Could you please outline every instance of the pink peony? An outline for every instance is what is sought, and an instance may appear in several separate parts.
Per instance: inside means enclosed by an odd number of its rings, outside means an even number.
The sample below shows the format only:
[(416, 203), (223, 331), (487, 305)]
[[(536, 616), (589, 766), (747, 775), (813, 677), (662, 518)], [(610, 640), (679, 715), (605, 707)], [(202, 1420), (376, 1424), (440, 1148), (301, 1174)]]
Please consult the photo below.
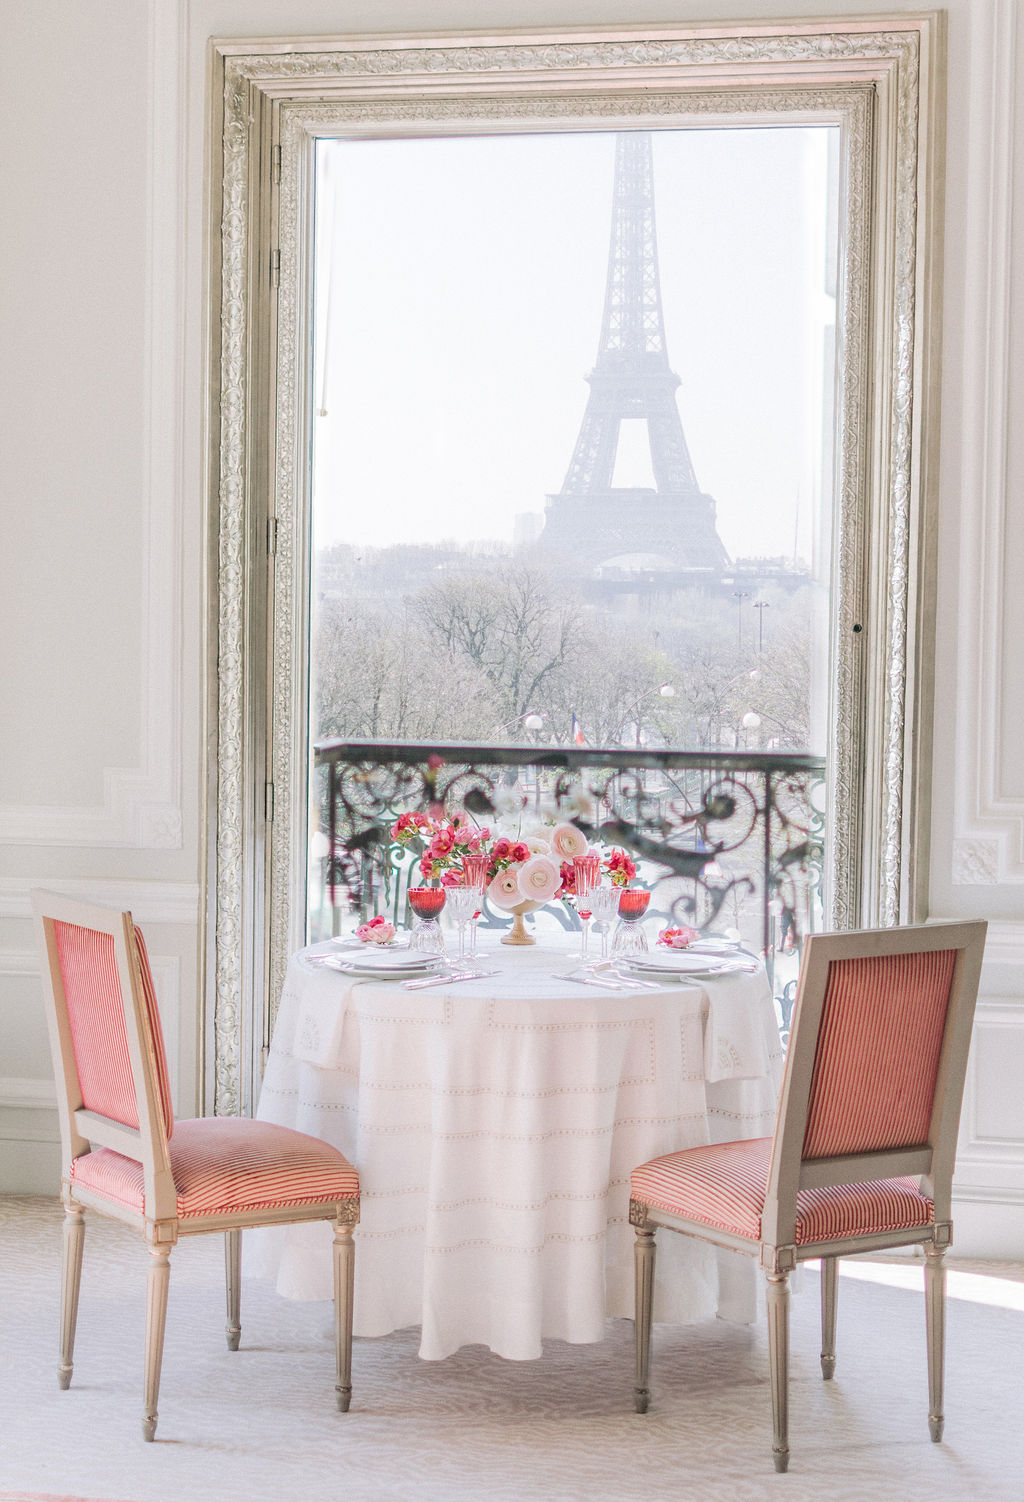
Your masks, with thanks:
[(589, 847), (585, 836), (576, 826), (567, 823), (556, 826), (552, 832), (550, 845), (552, 854), (564, 860), (570, 860), (587, 854)]
[(519, 886), (518, 868), (510, 867), (496, 875), (489, 884), (487, 895), (496, 907), (507, 910), (517, 906), (524, 898)]

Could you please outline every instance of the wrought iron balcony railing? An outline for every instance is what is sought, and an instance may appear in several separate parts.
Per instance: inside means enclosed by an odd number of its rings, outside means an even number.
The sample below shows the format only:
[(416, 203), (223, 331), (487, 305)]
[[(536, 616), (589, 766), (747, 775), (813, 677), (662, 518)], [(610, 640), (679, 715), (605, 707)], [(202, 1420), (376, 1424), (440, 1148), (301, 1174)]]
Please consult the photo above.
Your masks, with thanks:
[[(476, 822), (515, 833), (522, 821), (569, 820), (602, 846), (623, 848), (638, 863), (637, 879), (652, 889), (649, 917), (714, 932), (732, 931), (765, 956), (785, 1022), (788, 996), (803, 936), (817, 927), (821, 908), (825, 762), (817, 756), (469, 744), (453, 745), (327, 740), (315, 746), (315, 805), (328, 842), (311, 901), (315, 932), (337, 932), (346, 911), (364, 916), (385, 906), (401, 918), (415, 855), (392, 839), (391, 828), (399, 814), (410, 810), (442, 818), (463, 810)], [(486, 921), (495, 926), (509, 922), (506, 914), (488, 911)], [(573, 914), (561, 913), (564, 927), (576, 922)]]

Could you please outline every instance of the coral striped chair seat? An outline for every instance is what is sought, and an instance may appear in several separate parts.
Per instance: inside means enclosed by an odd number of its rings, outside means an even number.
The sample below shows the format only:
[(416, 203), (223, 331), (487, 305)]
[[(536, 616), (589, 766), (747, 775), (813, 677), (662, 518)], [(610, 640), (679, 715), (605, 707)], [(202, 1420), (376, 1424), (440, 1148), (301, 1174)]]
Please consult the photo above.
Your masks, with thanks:
[(144, 942), (130, 915), (43, 892), (32, 893), (43, 965), (48, 1022), (57, 1083), (62, 1146), (62, 1193), (65, 1209), (59, 1381), (62, 1388), (70, 1387), (84, 1238), (84, 1207), (124, 1220), (143, 1232), (150, 1255), (147, 1301), (143, 1434), (148, 1441), (155, 1436), (171, 1250), (180, 1236), (216, 1231), (225, 1232), (228, 1347), (237, 1351), (240, 1339), (241, 1232), (244, 1227), (321, 1220), (333, 1223), (337, 1402), (343, 1411), (349, 1408), (354, 1257), (352, 1235), (359, 1213), (359, 1174), (338, 1150), (320, 1140), (278, 1125), (227, 1117), (174, 1121), (168, 1068), (151, 971)]
[[(712, 1227), (720, 1227), (753, 1242), (760, 1242), (773, 1138), (762, 1138), (686, 1150), (653, 1160), (631, 1174), (631, 1197), (653, 1208)], [(798, 1246), (852, 1236), (868, 1236), (931, 1225), (934, 1211), (933, 1201), (919, 1191), (918, 1179), (903, 1177), (871, 1182), (799, 1190), (793, 1243)]]
[[(281, 1125), (227, 1117), (177, 1121), (169, 1148), (170, 1166), (176, 1193), (176, 1215), (180, 1220), (301, 1207), (358, 1198), (359, 1175), (335, 1147)], [(112, 1150), (99, 1148), (71, 1162), (71, 1188), (89, 1190), (139, 1214), (144, 1214), (144, 1175), (142, 1165)]]
[(715, 1145), (666, 1154), (633, 1170), (629, 1217), (636, 1229), (636, 1408), (647, 1411), (656, 1230), (663, 1227), (758, 1256), (766, 1276), (774, 1465), (781, 1472), (788, 1467), (788, 1277), (798, 1261), (822, 1258), (822, 1375), (828, 1380), (834, 1372), (838, 1256), (917, 1243), (924, 1247), (929, 1378), (929, 1429), (933, 1440), (941, 1439), (944, 1335), (944, 1252), (951, 1240), (951, 1187), (959, 1118), (986, 928), (982, 922), (811, 936), (805, 945), (774, 1138)]

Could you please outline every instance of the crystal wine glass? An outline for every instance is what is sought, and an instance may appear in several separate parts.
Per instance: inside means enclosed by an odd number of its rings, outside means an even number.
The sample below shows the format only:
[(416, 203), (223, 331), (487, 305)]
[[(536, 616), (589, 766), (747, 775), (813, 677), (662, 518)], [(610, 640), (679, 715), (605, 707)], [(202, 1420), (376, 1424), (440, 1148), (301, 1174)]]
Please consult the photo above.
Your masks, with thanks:
[(580, 952), (578, 958), (585, 963), (588, 958), (588, 945), (590, 921), (592, 916), (591, 893), (600, 881), (600, 858), (595, 853), (573, 858), (574, 888), (576, 910), (581, 922), (582, 935)]
[(410, 950), (435, 955), (445, 955), (443, 935), (437, 918), (446, 904), (446, 891), (439, 887), (409, 887), (407, 894), (410, 906), (417, 917), (410, 938)]
[(620, 890), (612, 884), (595, 886), (590, 896), (590, 903), (594, 924), (595, 932), (599, 934), (601, 939), (601, 961), (608, 959), (608, 944), (611, 920), (618, 914)]
[(446, 905), (448, 913), (457, 926), (458, 934), (458, 961), (461, 965), (465, 959), (465, 938), (466, 926), (472, 916), (478, 901), (478, 893), (469, 885), (449, 886), (446, 890)]
[(612, 955), (625, 958), (649, 952), (642, 922), (651, 897), (650, 891), (634, 888), (628, 888), (620, 891), (618, 907), (620, 919), (612, 939)]
[(477, 949), (477, 928), (483, 905), (483, 895), (486, 890), (491, 861), (488, 855), (474, 854), (463, 857), (462, 866), (465, 885), (474, 891), (476, 898), (475, 909), (472, 914), (472, 924), (470, 944), (470, 958), (475, 960)]

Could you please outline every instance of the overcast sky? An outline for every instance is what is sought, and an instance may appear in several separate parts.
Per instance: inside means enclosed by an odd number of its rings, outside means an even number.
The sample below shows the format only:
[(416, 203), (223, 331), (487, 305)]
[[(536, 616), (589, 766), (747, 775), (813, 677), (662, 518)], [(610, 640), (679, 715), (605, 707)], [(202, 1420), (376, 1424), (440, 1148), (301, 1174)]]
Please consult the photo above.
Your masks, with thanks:
[[(615, 142), (610, 132), (320, 144), (317, 193), (316, 404), (327, 413), (314, 419), (314, 543), (510, 539), (516, 513), (543, 511), (545, 496), (560, 490), (576, 439), (598, 348), (607, 265)], [(699, 483), (718, 503), (719, 532), (731, 555), (810, 554), (812, 511), (819, 504), (823, 334), (835, 311), (825, 292), (827, 128), (696, 129), (656, 132), (654, 140), (655, 205), (669, 364), (681, 379), (677, 402)], [(646, 483), (645, 444), (623, 443), (615, 484)]]

